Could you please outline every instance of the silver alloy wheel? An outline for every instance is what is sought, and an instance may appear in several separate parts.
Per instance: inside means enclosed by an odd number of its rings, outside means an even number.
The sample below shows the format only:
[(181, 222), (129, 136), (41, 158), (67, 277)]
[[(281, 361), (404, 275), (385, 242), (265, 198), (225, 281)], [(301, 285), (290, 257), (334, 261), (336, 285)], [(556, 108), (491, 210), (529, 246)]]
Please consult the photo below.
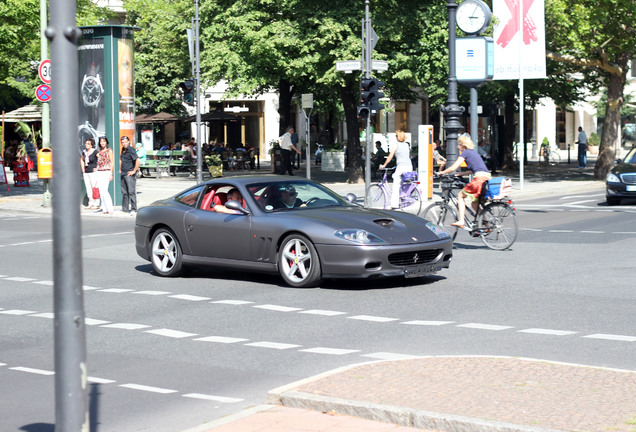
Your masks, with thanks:
[(289, 285), (297, 287), (306, 287), (313, 286), (320, 282), (321, 278), (320, 261), (317, 253), (312, 243), (305, 237), (301, 235), (289, 235), (283, 242), (279, 254), (279, 258), (278, 262), (281, 275)]
[(151, 245), (151, 261), (156, 272), (163, 276), (173, 276), (180, 272), (181, 268), (181, 248), (173, 233), (166, 229), (160, 229), (153, 237)]

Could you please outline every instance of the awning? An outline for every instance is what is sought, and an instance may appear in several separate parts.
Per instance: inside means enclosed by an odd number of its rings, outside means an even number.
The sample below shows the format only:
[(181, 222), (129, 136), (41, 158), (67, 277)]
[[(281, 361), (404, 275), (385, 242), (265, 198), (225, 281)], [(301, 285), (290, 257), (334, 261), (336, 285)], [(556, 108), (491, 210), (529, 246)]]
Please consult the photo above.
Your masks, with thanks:
[[(212, 112), (201, 114), (201, 122), (220, 121), (234, 121), (239, 119), (238, 116), (220, 111), (212, 111)], [(189, 117), (184, 121), (191, 122), (196, 122), (196, 115), (194, 115)]]
[(40, 122), (42, 118), (42, 107), (34, 105), (28, 105), (9, 112), (4, 114), (3, 118), (5, 122), (12, 122), (14, 123), (19, 121), (26, 122)]
[(155, 114), (142, 114), (136, 115), (136, 123), (140, 124), (169, 123), (179, 121), (183, 119), (178, 116), (164, 112), (160, 112)]

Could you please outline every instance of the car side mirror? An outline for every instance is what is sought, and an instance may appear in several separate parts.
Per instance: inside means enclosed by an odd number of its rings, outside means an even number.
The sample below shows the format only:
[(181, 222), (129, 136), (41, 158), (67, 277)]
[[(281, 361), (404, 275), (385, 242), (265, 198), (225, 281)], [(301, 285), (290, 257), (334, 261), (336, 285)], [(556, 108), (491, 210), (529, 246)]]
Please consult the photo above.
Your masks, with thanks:
[(357, 200), (357, 196), (356, 195), (352, 193), (348, 193), (345, 198), (346, 198), (347, 201), (352, 204)]
[(229, 209), (238, 211), (243, 214), (248, 215), (246, 214), (250, 214), (249, 210), (246, 209), (242, 207), (242, 204), (238, 201), (234, 200), (230, 200), (225, 203), (225, 207)]

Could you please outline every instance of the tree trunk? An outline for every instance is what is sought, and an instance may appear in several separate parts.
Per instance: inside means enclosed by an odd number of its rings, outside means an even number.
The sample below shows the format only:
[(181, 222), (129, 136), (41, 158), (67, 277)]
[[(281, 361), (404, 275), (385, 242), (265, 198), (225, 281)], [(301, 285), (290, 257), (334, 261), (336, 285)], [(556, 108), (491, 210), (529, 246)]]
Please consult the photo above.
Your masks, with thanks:
[(278, 110), (279, 114), (279, 136), (284, 134), (287, 127), (291, 125), (291, 102), (294, 92), (291, 86), (289, 81), (285, 79), (281, 79), (279, 82), (279, 106)]
[(604, 180), (607, 174), (613, 165), (616, 156), (615, 151), (615, 145), (621, 145), (617, 144), (618, 136), (618, 129), (621, 123), (621, 112), (624, 101), (623, 97), (624, 87), (626, 82), (627, 66), (627, 56), (623, 54), (618, 63), (621, 68), (621, 74), (610, 74), (608, 81), (607, 100), (604, 124), (602, 132), (599, 154), (594, 169), (594, 177), (600, 180)]
[[(515, 93), (508, 93), (505, 97), (505, 109), (504, 113), (505, 129), (502, 139), (504, 146), (503, 164), (502, 168), (505, 170), (517, 169), (517, 166), (513, 156), (513, 145), (515, 134)], [(518, 153), (522, 152), (522, 146), (518, 144)]]
[(364, 178), (362, 169), (361, 146), (360, 144), (357, 111), (357, 96), (353, 90), (357, 88), (354, 83), (349, 82), (347, 86), (340, 88), (340, 93), (343, 106), (345, 113), (348, 140), (347, 151), (347, 164), (346, 168), (348, 176), (349, 183), (360, 183), (364, 182)]

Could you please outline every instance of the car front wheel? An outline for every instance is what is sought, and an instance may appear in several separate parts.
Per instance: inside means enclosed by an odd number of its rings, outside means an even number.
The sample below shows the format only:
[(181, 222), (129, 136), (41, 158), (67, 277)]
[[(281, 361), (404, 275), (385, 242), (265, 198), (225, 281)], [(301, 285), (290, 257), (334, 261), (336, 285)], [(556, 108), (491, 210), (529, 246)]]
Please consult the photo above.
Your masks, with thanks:
[(154, 270), (161, 276), (169, 277), (179, 275), (182, 270), (182, 250), (179, 242), (173, 232), (166, 228), (160, 228), (153, 236), (151, 242), (151, 262)]
[(318, 285), (322, 279), (319, 256), (313, 244), (306, 237), (299, 234), (293, 234), (286, 237), (281, 244), (278, 256), (278, 268), (281, 275), (287, 284), (294, 287), (312, 287)]

